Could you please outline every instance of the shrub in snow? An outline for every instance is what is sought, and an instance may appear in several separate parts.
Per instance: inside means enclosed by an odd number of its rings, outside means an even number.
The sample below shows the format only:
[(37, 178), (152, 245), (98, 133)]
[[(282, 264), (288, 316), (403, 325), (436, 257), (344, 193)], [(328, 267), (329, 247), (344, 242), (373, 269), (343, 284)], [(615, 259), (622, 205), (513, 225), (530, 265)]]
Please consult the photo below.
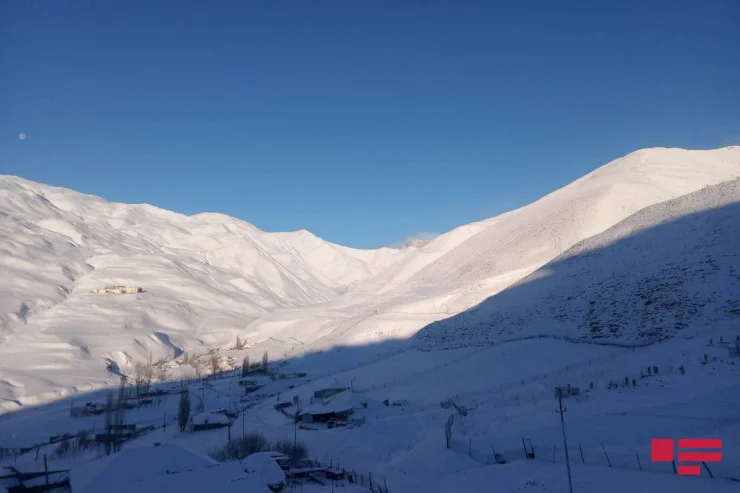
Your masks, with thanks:
[(290, 461), (293, 465), (297, 463), (301, 460), (307, 457), (309, 453), (308, 448), (305, 443), (286, 440), (276, 442), (273, 446), (271, 450), (282, 453), (291, 458)]
[(231, 460), (242, 460), (251, 454), (269, 450), (269, 443), (267, 439), (264, 435), (257, 433), (253, 433), (234, 439), (224, 447), (214, 451), (210, 454), (214, 459), (221, 462)]
[(653, 373), (657, 375), (659, 372), (658, 370), (658, 366), (653, 366)]
[(685, 374), (685, 368), (682, 364), (679, 368), (680, 372), (682, 375)]

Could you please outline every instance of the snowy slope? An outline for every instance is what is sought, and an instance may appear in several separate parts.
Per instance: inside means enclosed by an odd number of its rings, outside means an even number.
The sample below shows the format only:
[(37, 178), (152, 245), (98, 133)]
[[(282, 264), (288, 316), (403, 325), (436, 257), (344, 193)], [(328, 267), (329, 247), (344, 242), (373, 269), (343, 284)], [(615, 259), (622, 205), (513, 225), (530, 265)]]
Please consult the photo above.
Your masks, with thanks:
[[(149, 206), (108, 203), (99, 198), (30, 182), (16, 177), (0, 176), (0, 276), (7, 281), (0, 284), (0, 397), (14, 399), (74, 385), (104, 382), (106, 361), (113, 361), (122, 368), (146, 360), (151, 352), (154, 359), (173, 356), (183, 349), (233, 344), (240, 330), (262, 315), (278, 308), (322, 303), (340, 295), (349, 285), (370, 277), (405, 254), (397, 249), (362, 251), (328, 243), (305, 231), (271, 234), (260, 231), (252, 225), (221, 214), (200, 214), (190, 217)], [(111, 284), (142, 286), (144, 293), (128, 296), (98, 296), (89, 291)]]
[[(275, 356), (299, 356), (341, 345), (362, 345), (409, 337), (426, 325), (466, 310), (526, 277), (578, 243), (604, 231), (646, 207), (740, 176), (740, 147), (706, 151), (655, 148), (639, 151), (613, 162), (524, 208), (454, 229), (419, 248), (358, 250), (327, 243), (308, 232), (266, 233), (245, 222), (218, 213), (187, 216), (149, 206), (108, 203), (98, 198), (13, 177), (0, 177), (0, 276), (9, 281), (0, 285), (0, 399), (27, 405), (43, 394), (111, 382), (106, 366), (129, 372), (136, 362), (177, 356), (183, 350), (202, 353), (211, 348), (230, 348), (237, 335), (247, 340), (256, 359), (266, 350)], [(111, 283), (143, 286), (144, 293), (124, 296), (91, 295), (89, 291)]]
[[(268, 335), (284, 341), (292, 336), (304, 342), (320, 334), (320, 347), (330, 344), (365, 344), (393, 338), (409, 337), (427, 324), (446, 318), (476, 305), (529, 275), (579, 242), (604, 231), (642, 209), (740, 176), (740, 146), (708, 151), (692, 151), (660, 148), (641, 150), (607, 164), (584, 177), (526, 207), (486, 220), (459, 227), (434, 239), (424, 247), (414, 250), (376, 276), (352, 288), (350, 292), (337, 299), (311, 310), (276, 311), (250, 325), (249, 330), (262, 339)], [(290, 353), (294, 346), (287, 344), (274, 344), (274, 351)], [(305, 343), (300, 350), (305, 352), (319, 348)]]
[(681, 334), (693, 337), (698, 328), (730, 326), (740, 320), (740, 228), (740, 178), (644, 209), (606, 231), (579, 243), (534, 273), (473, 309), (426, 327), (417, 336), (436, 344), (488, 343), (515, 338), (539, 335), (625, 344), (642, 344), (655, 342)]

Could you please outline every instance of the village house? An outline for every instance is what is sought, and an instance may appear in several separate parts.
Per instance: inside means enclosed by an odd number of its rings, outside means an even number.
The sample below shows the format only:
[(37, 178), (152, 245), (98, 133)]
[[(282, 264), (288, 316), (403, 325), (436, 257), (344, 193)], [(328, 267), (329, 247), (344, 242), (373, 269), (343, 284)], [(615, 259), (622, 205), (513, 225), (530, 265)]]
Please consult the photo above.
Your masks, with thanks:
[(312, 398), (319, 399), (325, 399), (346, 391), (350, 389), (350, 387), (342, 382), (335, 379), (331, 385), (315, 391)]
[(143, 292), (143, 289), (140, 287), (136, 287), (117, 285), (108, 286), (91, 290), (91, 293), (96, 294), (134, 294)]
[(353, 416), (356, 412), (370, 409), (380, 407), (381, 404), (359, 395), (346, 391), (333, 395), (332, 397), (325, 399), (320, 403), (315, 404), (308, 407), (301, 412), (300, 418), (303, 423), (327, 423), (331, 428), (335, 424), (347, 424), (352, 423), (356, 425), (364, 424), (365, 420), (365, 416)]
[(189, 420), (188, 428), (192, 431), (199, 431), (223, 428), (231, 425), (230, 419), (224, 414), (213, 412), (204, 412), (191, 417)]

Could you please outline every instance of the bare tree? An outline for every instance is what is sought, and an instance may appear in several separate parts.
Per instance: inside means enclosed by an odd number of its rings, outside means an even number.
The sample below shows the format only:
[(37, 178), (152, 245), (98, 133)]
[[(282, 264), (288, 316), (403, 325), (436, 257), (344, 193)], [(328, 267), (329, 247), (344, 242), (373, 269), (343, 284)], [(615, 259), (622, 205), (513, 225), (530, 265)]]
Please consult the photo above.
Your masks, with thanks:
[(136, 362), (134, 367), (135, 377), (135, 386), (136, 396), (140, 395), (143, 391), (144, 383), (144, 366), (141, 362)]
[[(125, 390), (127, 382), (127, 378), (123, 375), (120, 380), (119, 392), (114, 419), (115, 431), (114, 436), (117, 436), (125, 420), (125, 415), (124, 417), (126, 403), (125, 398)], [(113, 452), (116, 453), (120, 451), (121, 445), (120, 441), (116, 439), (113, 444)]]
[(239, 350), (243, 349), (244, 344), (243, 343), (240, 338), (238, 334), (236, 337), (236, 349)]
[(268, 354), (269, 353), (265, 352), (262, 357), (262, 369), (264, 373), (267, 373), (268, 371)]
[(220, 365), (220, 359), (217, 353), (213, 353), (211, 356), (211, 367), (213, 376), (216, 376), (219, 371)]
[(185, 431), (188, 421), (190, 414), (190, 404), (189, 393), (187, 390), (183, 390), (180, 394), (180, 397), (178, 411), (178, 423), (180, 427), (180, 432)]
[(146, 366), (143, 370), (143, 374), (144, 392), (149, 392), (154, 375), (154, 371), (152, 366)]
[(249, 373), (249, 357), (245, 356), (243, 360), (241, 373), (242, 377), (246, 377)]
[(111, 451), (111, 445), (112, 439), (111, 428), (113, 416), (113, 395), (110, 391), (107, 396), (105, 411), (105, 427), (106, 431), (105, 444), (105, 451), (106, 455), (110, 455)]

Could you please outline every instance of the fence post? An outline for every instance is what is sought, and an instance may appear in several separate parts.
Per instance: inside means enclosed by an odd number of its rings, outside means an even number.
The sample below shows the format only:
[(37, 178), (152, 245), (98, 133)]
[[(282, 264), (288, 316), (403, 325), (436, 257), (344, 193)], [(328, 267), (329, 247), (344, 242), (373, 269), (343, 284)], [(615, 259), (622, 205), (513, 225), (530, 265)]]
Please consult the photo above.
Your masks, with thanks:
[(612, 467), (612, 465), (609, 458), (604, 446), (602, 442), (601, 445), (601, 446), (604, 453), (607, 459), (607, 461), (609, 465), (609, 467)]
[(579, 446), (580, 454), (582, 459), (582, 463), (586, 464), (585, 463), (584, 455), (583, 453), (582, 446), (580, 443)]

